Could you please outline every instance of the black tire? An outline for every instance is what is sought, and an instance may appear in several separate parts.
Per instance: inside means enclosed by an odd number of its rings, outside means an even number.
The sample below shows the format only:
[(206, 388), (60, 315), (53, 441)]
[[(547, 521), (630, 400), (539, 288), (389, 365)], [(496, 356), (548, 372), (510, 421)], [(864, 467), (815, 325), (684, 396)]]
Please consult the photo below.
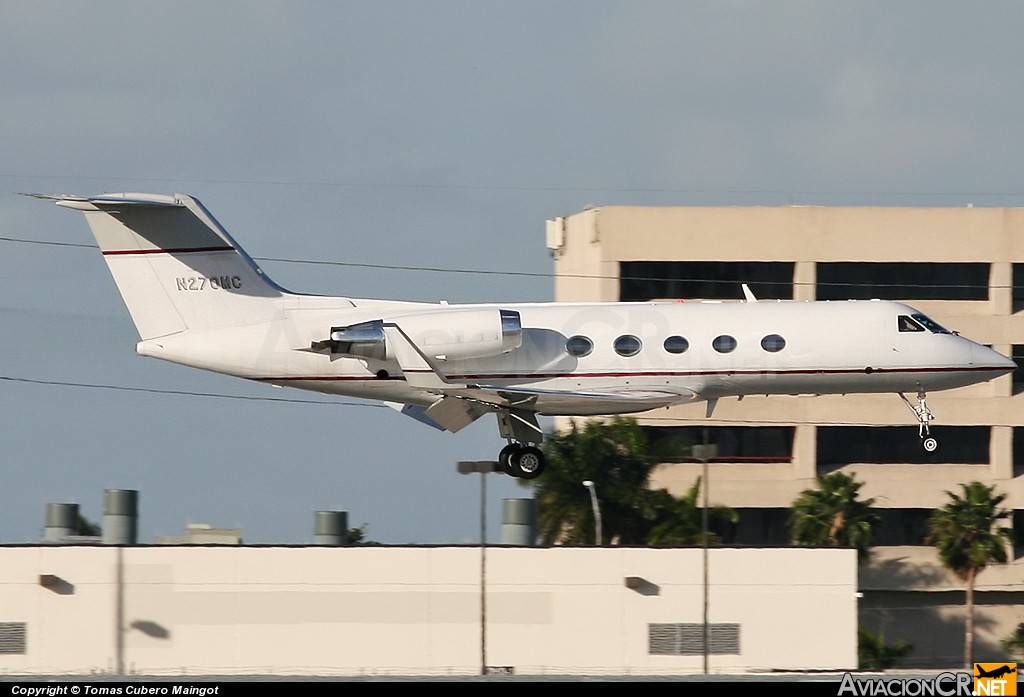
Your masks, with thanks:
[(503, 447), (498, 456), (498, 461), (501, 471), (511, 476), (516, 476), (511, 465), (511, 459), (514, 453), (523, 447), (516, 443), (510, 443)]
[(540, 449), (532, 446), (520, 446), (509, 460), (513, 476), (521, 479), (528, 480), (534, 479), (542, 474), (546, 466), (546, 458)]

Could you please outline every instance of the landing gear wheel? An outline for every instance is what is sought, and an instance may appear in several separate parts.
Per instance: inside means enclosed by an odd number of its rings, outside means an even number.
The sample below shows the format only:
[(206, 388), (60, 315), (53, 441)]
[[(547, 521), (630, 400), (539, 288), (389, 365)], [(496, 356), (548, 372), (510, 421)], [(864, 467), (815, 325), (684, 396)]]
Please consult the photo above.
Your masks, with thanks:
[(522, 479), (531, 480), (541, 475), (546, 467), (546, 459), (541, 450), (532, 446), (518, 446), (509, 459), (512, 476)]
[(515, 443), (510, 443), (503, 447), (498, 456), (498, 460), (499, 466), (504, 473), (511, 476), (515, 476), (510, 462), (512, 455), (522, 447)]
[(938, 447), (938, 443), (936, 439), (932, 437), (928, 437), (923, 439), (922, 443), (924, 450), (928, 452), (932, 452), (936, 451)]

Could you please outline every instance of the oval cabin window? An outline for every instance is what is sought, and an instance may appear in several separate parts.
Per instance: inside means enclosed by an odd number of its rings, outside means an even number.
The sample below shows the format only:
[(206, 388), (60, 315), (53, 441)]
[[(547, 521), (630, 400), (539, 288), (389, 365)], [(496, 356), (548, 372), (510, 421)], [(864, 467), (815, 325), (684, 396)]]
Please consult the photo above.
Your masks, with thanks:
[(689, 346), (688, 340), (681, 336), (669, 336), (664, 343), (664, 348), (668, 353), (679, 354), (686, 352)]
[(594, 345), (591, 339), (582, 335), (577, 335), (568, 339), (566, 343), (566, 351), (571, 355), (578, 357), (583, 357), (588, 355), (592, 352)]
[(720, 335), (713, 340), (712, 345), (715, 350), (720, 353), (731, 353), (737, 346), (737, 342), (734, 337), (727, 335)]
[(624, 335), (617, 338), (613, 345), (615, 351), (620, 355), (626, 357), (633, 356), (640, 352), (642, 345), (640, 339), (632, 335)]

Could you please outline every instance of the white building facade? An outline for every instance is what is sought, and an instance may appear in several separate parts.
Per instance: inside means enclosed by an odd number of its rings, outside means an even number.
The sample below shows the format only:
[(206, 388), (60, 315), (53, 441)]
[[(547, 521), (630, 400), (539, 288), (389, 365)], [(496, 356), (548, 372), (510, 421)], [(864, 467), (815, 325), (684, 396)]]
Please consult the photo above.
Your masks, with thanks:
[[(585, 548), (461, 547), (319, 547), (151, 546), (123, 547), (43, 545), (1, 547), (0, 672), (7, 675), (107, 673), (153, 675), (479, 675), (485, 663), (489, 671), (522, 675), (664, 675), (703, 671), (703, 570), (701, 549)], [(774, 670), (848, 670), (856, 667), (856, 554), (851, 550), (710, 549), (709, 555), (710, 672), (730, 674)]]

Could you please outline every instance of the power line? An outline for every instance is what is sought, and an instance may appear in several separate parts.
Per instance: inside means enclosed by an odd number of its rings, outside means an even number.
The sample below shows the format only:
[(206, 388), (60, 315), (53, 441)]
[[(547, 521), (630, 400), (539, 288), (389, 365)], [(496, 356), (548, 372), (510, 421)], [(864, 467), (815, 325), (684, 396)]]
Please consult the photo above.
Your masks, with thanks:
[[(527, 185), (519, 184), (388, 182), (379, 182), (360, 180), (316, 180), (204, 179), (130, 176), (121, 178), (139, 182), (205, 184), (220, 185), (315, 187), (328, 188), (356, 188), (501, 191), (520, 192), (541, 192), (616, 193), (709, 195), (768, 195), (794, 197), (817, 196), (955, 198), (1024, 198), (1024, 192), (1008, 191), (885, 191), (857, 190), (810, 190), (739, 188), (735, 189), (714, 189), (675, 187), (624, 187), (603, 185), (577, 186)], [(110, 181), (110, 177), (79, 175), (40, 175), (13, 173), (0, 173), (0, 178), (88, 181)]]
[[(403, 265), (271, 257), (253, 257), (256, 261), (265, 262), (330, 266), (379, 270), (409, 271), (439, 273), (544, 278), (564, 278), (598, 280), (641, 281), (669, 281), (677, 283), (694, 283), (736, 285), (740, 283), (798, 286), (867, 288), (880, 288), (889, 285), (904, 288), (931, 288), (966, 289), (989, 288), (994, 290), (1018, 288), (1022, 286), (1008, 285), (938, 283), (929, 284), (900, 282), (889, 284), (854, 282), (809, 282), (748, 278), (743, 281), (704, 277), (627, 276), (587, 274), (559, 274), (551, 272), (532, 272)], [(0, 236), (0, 241), (4, 242), (98, 250), (96, 245), (91, 244), (29, 239), (6, 236)]]
[(235, 395), (219, 393), (209, 393), (192, 391), (134, 387), (99, 383), (83, 383), (66, 381), (48, 380), (0, 375), (0, 380), (4, 381), (51, 386), (99, 389), (155, 394), (202, 397), (252, 401), (261, 401), (304, 404), (312, 404), (328, 406), (342, 406), (380, 408), (387, 408), (386, 405), (367, 402), (355, 402), (312, 400), (289, 398)]
[[(13, 382), (36, 385), (120, 391), (151, 394), (270, 402), (370, 408), (389, 408), (385, 405), (369, 401), (365, 402), (332, 401), (258, 396), (250, 396), (155, 388), (147, 388), (99, 383), (84, 383), (0, 375), (0, 381)], [(846, 421), (781, 421), (767, 419), (715, 418), (716, 425), (727, 424), (847, 426), (885, 427), (894, 425), (864, 422)], [(638, 415), (641, 420), (688, 424), (706, 424), (707, 420), (703, 417), (663, 417)]]

